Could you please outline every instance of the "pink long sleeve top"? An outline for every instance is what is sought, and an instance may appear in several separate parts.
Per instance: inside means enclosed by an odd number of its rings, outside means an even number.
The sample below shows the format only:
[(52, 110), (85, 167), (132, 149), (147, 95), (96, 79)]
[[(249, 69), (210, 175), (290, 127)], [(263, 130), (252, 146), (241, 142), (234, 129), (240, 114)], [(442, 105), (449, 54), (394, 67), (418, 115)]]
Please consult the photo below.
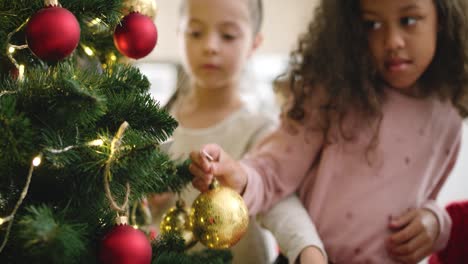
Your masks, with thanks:
[[(375, 125), (366, 125), (349, 115), (343, 123), (346, 139), (339, 133), (340, 128), (332, 125), (325, 137), (316, 122), (320, 113), (319, 98), (307, 103), (306, 119), (301, 125), (283, 120), (281, 127), (268, 137), (240, 162), (247, 174), (248, 183), (243, 195), (251, 214), (265, 211), (282, 198), (297, 190), (301, 200), (316, 226), (331, 262), (336, 263), (394, 263), (386, 253), (384, 241), (393, 233), (388, 227), (389, 219), (401, 215), (410, 208), (426, 208), (434, 212), (439, 222), (440, 231), (434, 250), (442, 249), (448, 241), (451, 226), (451, 222), (447, 213), (436, 205), (435, 200), (438, 192), (452, 168), (456, 159), (461, 138), (462, 119), (450, 102), (441, 102), (438, 98), (432, 97), (421, 99), (411, 98), (387, 87), (382, 111), (383, 115), (376, 134)], [(374, 147), (368, 148), (373, 142), (377, 142)]]

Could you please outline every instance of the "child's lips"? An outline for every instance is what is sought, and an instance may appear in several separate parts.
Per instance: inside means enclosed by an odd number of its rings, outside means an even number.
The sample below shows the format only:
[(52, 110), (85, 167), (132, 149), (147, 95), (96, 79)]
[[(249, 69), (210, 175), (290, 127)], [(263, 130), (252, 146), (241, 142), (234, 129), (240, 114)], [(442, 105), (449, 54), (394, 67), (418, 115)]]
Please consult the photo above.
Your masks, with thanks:
[(220, 67), (218, 65), (214, 64), (203, 64), (202, 67), (203, 69), (208, 70), (218, 70)]
[(403, 71), (407, 69), (411, 63), (411, 61), (410, 60), (402, 59), (390, 59), (385, 62), (385, 66), (388, 71), (392, 73), (394, 72), (398, 72)]

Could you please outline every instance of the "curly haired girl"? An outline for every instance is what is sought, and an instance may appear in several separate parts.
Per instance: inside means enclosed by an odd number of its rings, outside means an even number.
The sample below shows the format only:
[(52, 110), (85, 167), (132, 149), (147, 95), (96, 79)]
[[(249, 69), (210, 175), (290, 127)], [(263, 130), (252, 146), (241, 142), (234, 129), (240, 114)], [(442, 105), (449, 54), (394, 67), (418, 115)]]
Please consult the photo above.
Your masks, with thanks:
[[(235, 161), (216, 145), (206, 145), (200, 151), (191, 153), (192, 163), (190, 168), (195, 177), (193, 185), (205, 192), (213, 176), (242, 194), (252, 214), (267, 210), (285, 196), (297, 190), (301, 200), (313, 220), (322, 239), (330, 261), (334, 263), (415, 263), (446, 245), (450, 233), (451, 221), (446, 211), (438, 207), (435, 200), (441, 187), (450, 173), (457, 158), (461, 138), (462, 116), (467, 115), (468, 73), (468, 2), (464, 0), (348, 0), (321, 0), (306, 35), (301, 38), (298, 50), (292, 54), (292, 66), (289, 75), (291, 100), (282, 117), (282, 125), (240, 161)], [(301, 261), (306, 261), (309, 247), (301, 252)], [(208, 153), (215, 161), (209, 161), (204, 153)]]

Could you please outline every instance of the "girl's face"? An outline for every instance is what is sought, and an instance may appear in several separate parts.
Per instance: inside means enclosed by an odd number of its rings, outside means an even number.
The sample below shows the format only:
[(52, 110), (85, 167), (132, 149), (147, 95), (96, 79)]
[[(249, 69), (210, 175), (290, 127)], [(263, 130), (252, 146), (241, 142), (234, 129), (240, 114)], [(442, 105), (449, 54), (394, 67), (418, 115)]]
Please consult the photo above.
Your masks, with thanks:
[(437, 39), (438, 23), (436, 6), (432, 0), (360, 0), (362, 16), (363, 20), (368, 31), (368, 41), (372, 57), (378, 72), (381, 77), (388, 85), (401, 91), (401, 92), (411, 94), (415, 92), (415, 86), (418, 80), (426, 70), (430, 64), (435, 54)]
[(254, 36), (248, 3), (246, 0), (187, 0), (186, 7), (181, 16), (180, 30), (182, 55), (184, 67), (197, 87), (215, 88), (235, 85), (241, 75), (242, 69), (248, 59), (260, 41), (260, 37)]

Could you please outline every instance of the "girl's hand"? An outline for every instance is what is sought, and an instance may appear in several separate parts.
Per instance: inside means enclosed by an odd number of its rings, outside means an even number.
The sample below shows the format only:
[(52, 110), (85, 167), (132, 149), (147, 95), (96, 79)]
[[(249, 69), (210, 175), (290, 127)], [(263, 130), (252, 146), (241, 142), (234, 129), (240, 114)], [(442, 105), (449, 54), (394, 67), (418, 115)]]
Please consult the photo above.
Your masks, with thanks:
[(395, 233), (388, 238), (387, 243), (387, 250), (392, 258), (403, 263), (417, 263), (432, 253), (433, 246), (439, 234), (439, 223), (434, 213), (426, 209), (412, 209), (396, 219), (392, 219), (389, 225), (390, 229), (395, 230)]
[(296, 261), (297, 263), (304, 264), (327, 264), (326, 258), (324, 256), (321, 251), (321, 250), (316, 247), (312, 246), (309, 246), (302, 250), (300, 254), (300, 261)]
[(210, 144), (202, 147), (201, 151), (192, 152), (190, 153), (191, 163), (189, 167), (190, 172), (194, 175), (194, 179), (191, 181), (193, 186), (202, 192), (207, 191), (209, 186), (213, 179), (213, 176), (217, 178), (221, 185), (230, 187), (241, 194), (244, 190), (247, 183), (247, 177), (239, 162), (233, 159), (216, 144)]

